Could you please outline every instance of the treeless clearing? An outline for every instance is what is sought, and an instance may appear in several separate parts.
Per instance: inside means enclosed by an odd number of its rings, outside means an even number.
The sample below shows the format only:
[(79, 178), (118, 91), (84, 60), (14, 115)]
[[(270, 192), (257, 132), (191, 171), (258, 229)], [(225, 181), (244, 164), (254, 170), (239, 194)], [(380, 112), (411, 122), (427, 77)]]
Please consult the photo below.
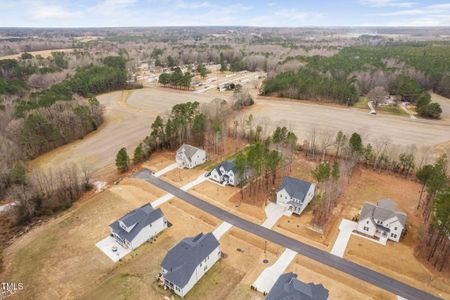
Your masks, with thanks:
[(231, 211), (235, 214), (257, 223), (263, 222), (266, 217), (263, 207), (258, 207), (251, 205), (243, 203), (237, 203), (230, 200), (234, 197), (240, 197), (238, 188), (228, 186), (224, 187), (210, 181), (206, 181), (192, 188), (189, 192), (198, 197), (224, 209)]
[(277, 126), (285, 126), (294, 131), (299, 138), (300, 142), (308, 138), (311, 131), (314, 128), (321, 131), (328, 131), (334, 134), (341, 130), (345, 133), (359, 132), (369, 140), (372, 141), (377, 138), (385, 136), (390, 137), (394, 145), (408, 146), (414, 144), (418, 146), (431, 146), (447, 142), (450, 138), (449, 130), (450, 128), (450, 122), (443, 120), (436, 121), (419, 119), (413, 120), (402, 117), (383, 114), (377, 115), (371, 115), (358, 109), (354, 109), (335, 105), (327, 105), (315, 104), (299, 100), (294, 100), (272, 97), (257, 97), (256, 104), (246, 110), (246, 114), (252, 113), (256, 120), (256, 123), (265, 124), (269, 124), (272, 130)]
[[(74, 48), (68, 48), (64, 49), (58, 49), (46, 50), (34, 51), (26, 52), (31, 54), (34, 56), (40, 55), (41, 56), (44, 58), (50, 57), (52, 52), (72, 52), (76, 49)], [(0, 60), (7, 59), (15, 59), (20, 58), (21, 54), (25, 52), (22, 52), (22, 53), (10, 55), (2, 56), (0, 56)]]
[(434, 93), (430, 93), (432, 98), (432, 102), (436, 102), (439, 103), (443, 111), (441, 115), (441, 118), (448, 121), (450, 118), (450, 99)]

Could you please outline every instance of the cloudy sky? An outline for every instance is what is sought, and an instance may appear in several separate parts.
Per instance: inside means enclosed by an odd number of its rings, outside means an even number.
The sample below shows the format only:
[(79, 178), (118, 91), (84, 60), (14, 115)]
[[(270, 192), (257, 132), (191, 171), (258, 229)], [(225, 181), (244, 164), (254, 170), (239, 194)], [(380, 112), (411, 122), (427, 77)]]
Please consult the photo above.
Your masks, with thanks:
[(233, 25), (292, 27), (311, 26), (437, 26), (450, 26), (450, 1), (428, 0), (277, 0), (264, 1), (260, 0), (0, 0), (0, 27), (99, 27), (122, 26), (166, 26)]

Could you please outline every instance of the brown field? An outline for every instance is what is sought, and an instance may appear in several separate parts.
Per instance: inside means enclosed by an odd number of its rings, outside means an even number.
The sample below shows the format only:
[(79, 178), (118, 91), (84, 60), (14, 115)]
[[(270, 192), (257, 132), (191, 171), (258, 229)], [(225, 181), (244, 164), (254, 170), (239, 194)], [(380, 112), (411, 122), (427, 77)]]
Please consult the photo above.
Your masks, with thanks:
[[(71, 52), (75, 50), (74, 48), (68, 48), (66, 49), (56, 49), (48, 50), (34, 51), (26, 52), (35, 56), (39, 55), (45, 58), (50, 57), (52, 52)], [(22, 53), (10, 55), (2, 56), (0, 56), (0, 60), (7, 59), (15, 59), (20, 57), (23, 52)]]
[[(97, 131), (91, 133), (82, 139), (56, 149), (45, 154), (30, 162), (31, 167), (45, 170), (58, 168), (67, 164), (75, 164), (81, 166), (86, 166), (92, 170), (95, 179), (108, 180), (118, 175), (114, 164), (116, 154), (120, 148), (126, 147), (131, 156), (134, 149), (150, 132), (150, 125), (154, 118), (159, 114), (169, 111), (174, 104), (195, 100), (203, 103), (208, 102), (215, 97), (204, 95), (197, 95), (192, 93), (163, 88), (152, 88), (127, 91), (118, 91), (98, 96), (100, 103), (105, 106), (104, 122)], [(135, 103), (139, 103), (139, 107), (135, 107)]]
[(413, 120), (399, 116), (383, 114), (374, 116), (360, 110), (336, 105), (324, 105), (298, 100), (290, 100), (273, 97), (257, 97), (257, 103), (245, 112), (248, 114), (252, 113), (255, 117), (257, 123), (266, 124), (270, 124), (269, 129), (278, 126), (286, 126), (295, 132), (300, 141), (308, 138), (311, 131), (314, 128), (319, 131), (327, 131), (334, 134), (340, 130), (346, 133), (359, 132), (372, 141), (377, 138), (385, 136), (390, 137), (393, 144), (397, 145), (406, 146), (414, 144), (417, 146), (431, 146), (447, 142), (450, 138), (449, 130), (450, 126), (449, 122), (445, 120), (436, 121), (419, 119)]
[[(219, 96), (225, 99), (232, 97), (230, 93), (215, 93), (196, 94), (190, 91), (184, 91), (153, 86), (149, 88), (130, 91), (118, 91), (98, 96), (99, 101), (105, 106), (104, 122), (98, 130), (79, 140), (51, 151), (37, 158), (30, 163), (31, 168), (54, 169), (69, 164), (85, 165), (92, 169), (95, 179), (107, 180), (117, 176), (114, 164), (115, 155), (121, 147), (126, 147), (131, 155), (134, 148), (149, 134), (151, 121), (158, 115), (169, 111), (174, 104), (190, 101), (198, 101), (202, 103), (206, 103)], [(450, 124), (447, 120), (434, 121), (422, 120), (412, 120), (396, 116), (383, 115), (373, 116), (359, 110), (335, 105), (322, 105), (299, 101), (264, 97), (258, 97), (256, 104), (252, 107), (244, 110), (243, 115), (253, 114), (257, 122), (262, 123), (264, 133), (270, 133), (274, 126), (283, 125), (287, 126), (298, 135), (300, 141), (307, 138), (312, 127), (318, 130), (327, 130), (333, 134), (339, 130), (346, 132), (358, 131), (368, 138), (372, 139), (382, 136), (389, 136), (393, 143), (404, 146), (414, 144), (418, 146), (442, 144), (450, 140), (449, 128)]]

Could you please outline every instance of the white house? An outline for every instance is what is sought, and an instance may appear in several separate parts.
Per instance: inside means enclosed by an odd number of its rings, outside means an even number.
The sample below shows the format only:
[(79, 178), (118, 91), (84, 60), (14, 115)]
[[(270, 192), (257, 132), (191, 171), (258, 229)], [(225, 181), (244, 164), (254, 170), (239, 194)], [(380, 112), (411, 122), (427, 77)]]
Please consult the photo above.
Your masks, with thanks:
[(126, 248), (135, 249), (145, 242), (150, 240), (169, 226), (168, 225), (167, 220), (160, 209), (154, 209), (151, 204), (147, 204), (130, 212), (113, 223), (109, 225), (111, 232), (111, 236), (113, 236), (119, 244)]
[(295, 299), (304, 300), (327, 300), (329, 297), (329, 292), (322, 284), (318, 284), (310, 283), (307, 284), (297, 279), (297, 274), (290, 272), (281, 275), (270, 290), (269, 294), (266, 296), (265, 300)]
[(210, 269), (221, 257), (221, 252), (220, 245), (213, 233), (201, 234), (194, 237), (189, 237), (184, 239), (174, 247), (170, 249), (161, 264), (160, 279), (164, 285), (178, 295), (184, 297), (193, 287)]
[(366, 235), (379, 238), (381, 240), (386, 241), (387, 239), (398, 242), (404, 229), (407, 215), (404, 212), (396, 211), (396, 203), (389, 199), (384, 199), (379, 201), (375, 204), (367, 202), (363, 205), (358, 222), (357, 231)]
[(213, 180), (222, 184), (228, 185), (235, 186), (239, 184), (240, 180), (233, 162), (228, 160), (224, 162), (215, 168), (210, 172), (209, 178)]
[(206, 151), (187, 144), (183, 144), (177, 151), (176, 154), (176, 162), (181, 166), (185, 168), (193, 168), (206, 162), (208, 158)]
[(283, 179), (279, 189), (277, 193), (277, 204), (288, 208), (288, 210), (299, 215), (300, 215), (310, 202), (314, 196), (315, 188), (315, 184), (303, 181), (286, 175)]

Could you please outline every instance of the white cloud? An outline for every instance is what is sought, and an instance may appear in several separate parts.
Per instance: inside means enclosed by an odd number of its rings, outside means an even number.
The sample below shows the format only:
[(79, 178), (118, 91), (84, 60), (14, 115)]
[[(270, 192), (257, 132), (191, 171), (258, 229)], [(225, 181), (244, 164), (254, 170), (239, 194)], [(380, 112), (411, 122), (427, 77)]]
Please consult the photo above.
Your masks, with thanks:
[(373, 15), (379, 16), (383, 16), (387, 17), (392, 16), (409, 16), (426, 15), (430, 16), (435, 15), (441, 15), (450, 14), (450, 3), (445, 3), (447, 4), (438, 4), (421, 7), (416, 9), (402, 10), (395, 11), (375, 14)]
[(416, 4), (414, 3), (416, 2), (409, 2), (394, 0), (360, 0), (361, 4), (373, 7), (410, 7)]
[(58, 5), (54, 5), (36, 4), (29, 9), (28, 14), (28, 18), (33, 21), (38, 21), (52, 19), (71, 19), (77, 17), (79, 17), (83, 14), (79, 11), (70, 11), (63, 7)]

